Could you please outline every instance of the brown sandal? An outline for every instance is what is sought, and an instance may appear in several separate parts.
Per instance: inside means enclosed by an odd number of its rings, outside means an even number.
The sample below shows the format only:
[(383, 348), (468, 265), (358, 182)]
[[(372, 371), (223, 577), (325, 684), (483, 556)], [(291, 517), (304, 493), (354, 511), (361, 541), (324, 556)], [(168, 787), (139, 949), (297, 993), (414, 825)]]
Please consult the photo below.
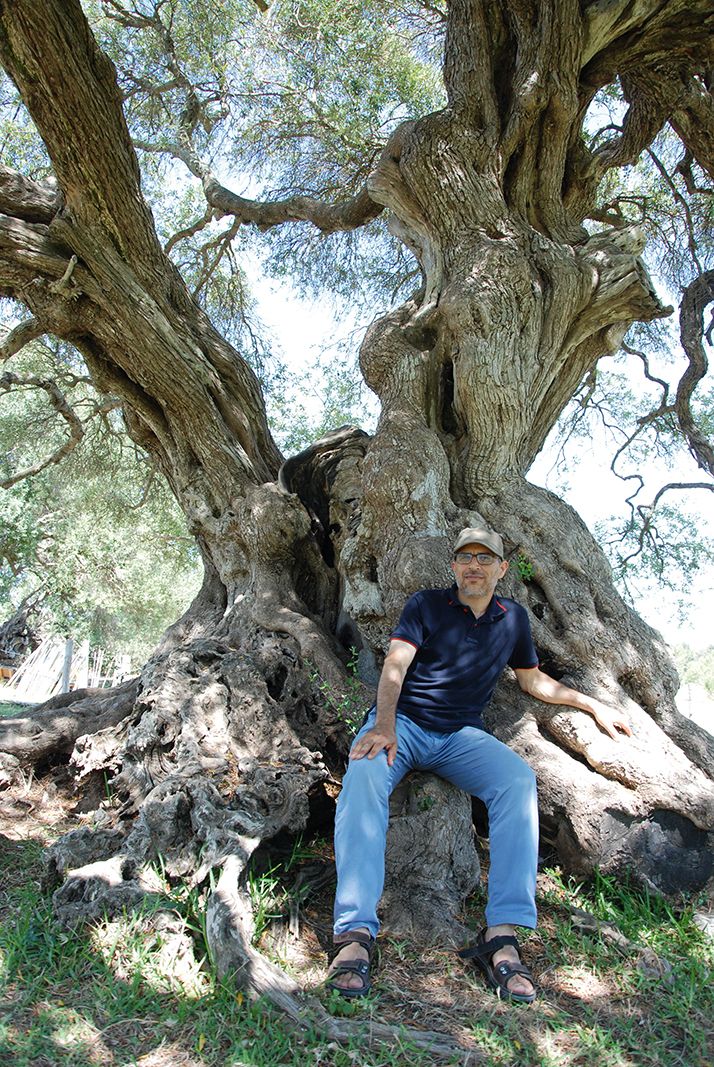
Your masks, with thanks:
[[(505, 960), (494, 965), (491, 960), (495, 952), (507, 945), (514, 946), (520, 955), (520, 947), (516, 937), (507, 935), (497, 936), (487, 941), (485, 939), (485, 930), (480, 930), (477, 943), (474, 947), (459, 950), (458, 955), (463, 959), (472, 959), (484, 973), (490, 987), (495, 990), (499, 998), (512, 1000), (517, 1002), (530, 1003), (536, 999), (535, 982), (529, 969), (522, 963), (515, 963)], [(508, 988), (508, 982), (516, 975), (521, 975), (533, 984), (535, 990), (529, 994), (511, 992)]]
[[(367, 949), (369, 956), (368, 960), (357, 959), (340, 963), (329, 971), (325, 984), (326, 988), (335, 990), (341, 995), (349, 999), (365, 996), (372, 988), (370, 967), (375, 947), (375, 939), (370, 934), (357, 930), (335, 935), (333, 940), (334, 950), (332, 954), (333, 958), (345, 946), (353, 943), (361, 945)], [(346, 988), (335, 984), (334, 980), (338, 975), (353, 974), (360, 978), (362, 986), (353, 988)]]

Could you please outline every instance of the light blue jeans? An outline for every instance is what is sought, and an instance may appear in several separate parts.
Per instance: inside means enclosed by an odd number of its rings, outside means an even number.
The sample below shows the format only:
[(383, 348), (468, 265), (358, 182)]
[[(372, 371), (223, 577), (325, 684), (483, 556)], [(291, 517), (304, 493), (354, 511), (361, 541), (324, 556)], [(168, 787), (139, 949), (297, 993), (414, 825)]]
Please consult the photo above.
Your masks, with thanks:
[[(385, 750), (372, 759), (350, 760), (338, 801), (335, 826), (335, 853), (338, 878), (334, 912), (335, 934), (364, 926), (376, 937), (379, 927), (376, 910), (384, 885), (384, 862), (390, 793), (409, 770), (431, 771), (485, 802), (489, 816), (490, 864), (488, 880), (488, 901), (485, 914), (487, 926), (509, 924), (534, 928), (536, 924), (535, 890), (538, 842), (538, 816), (535, 775), (523, 759), (487, 732), (468, 726), (448, 735), (425, 729), (400, 713), (396, 721), (398, 749), (394, 764), (389, 768)], [(373, 726), (377, 712), (372, 711), (357, 737)]]

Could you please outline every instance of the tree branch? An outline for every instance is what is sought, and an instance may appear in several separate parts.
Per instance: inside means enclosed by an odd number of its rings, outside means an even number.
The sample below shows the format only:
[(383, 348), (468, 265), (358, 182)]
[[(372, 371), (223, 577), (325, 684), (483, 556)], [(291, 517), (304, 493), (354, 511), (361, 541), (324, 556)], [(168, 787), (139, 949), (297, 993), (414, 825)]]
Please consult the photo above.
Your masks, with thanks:
[(34, 317), (24, 321), (6, 333), (5, 337), (0, 346), (0, 363), (4, 363), (32, 341), (42, 336), (45, 332)]
[(707, 373), (708, 363), (702, 339), (704, 331), (703, 317), (705, 308), (714, 300), (714, 270), (703, 273), (685, 289), (680, 310), (680, 337), (682, 346), (689, 360), (689, 365), (679, 383), (675, 400), (675, 406), (680, 425), (689, 445), (690, 450), (698, 465), (714, 477), (714, 449), (708, 437), (697, 425), (691, 410), (691, 398), (696, 387)]
[(669, 189), (675, 201), (679, 204), (685, 219), (688, 237), (688, 248), (693, 261), (697, 269), (701, 274), (702, 266), (698, 257), (696, 238), (690, 208), (686, 199), (681, 193), (670, 176), (665, 166), (651, 147), (646, 151)]
[(620, 78), (625, 98), (629, 104), (623, 123), (621, 136), (607, 142), (593, 153), (593, 165), (602, 174), (608, 169), (634, 164), (644, 149), (650, 145), (671, 114), (673, 108), (684, 93), (684, 86), (675, 67), (668, 71), (659, 63), (653, 66), (623, 73)]
[(635, 509), (639, 515), (641, 524), (637, 539), (637, 547), (627, 556), (621, 559), (620, 566), (624, 568), (626, 564), (637, 558), (644, 551), (645, 543), (648, 539), (652, 549), (659, 562), (660, 566), (664, 566), (663, 548), (666, 548), (654, 524), (656, 508), (662, 497), (670, 491), (684, 491), (694, 489), (701, 489), (714, 492), (714, 484), (698, 482), (687, 483), (683, 482), (667, 483), (660, 488), (649, 505), (638, 505), (633, 510), (633, 525)]
[(583, 13), (584, 31), (582, 54), (584, 83), (597, 88), (609, 84), (621, 73), (654, 68), (661, 62), (665, 70), (678, 69), (693, 71), (705, 69), (710, 59), (711, 32), (714, 27), (714, 13), (709, 0), (670, 0), (654, 5), (645, 0), (595, 0), (586, 6)]
[(686, 95), (681, 99), (680, 104), (671, 117), (671, 125), (693, 157), (714, 182), (714, 97), (711, 91), (700, 77), (691, 78)]
[[(15, 82), (42, 137), (73, 220), (102, 226), (130, 262), (143, 261), (149, 271), (163, 268), (162, 255), (155, 236), (151, 214), (141, 195), (139, 168), (123, 114), (114, 67), (97, 46), (78, 0), (44, 0), (40, 19), (36, 0), (16, 0), (0, 4), (0, 60)], [(76, 137), (77, 115), (81, 116), (82, 136)]]
[(69, 424), (69, 437), (48, 458), (22, 470), (7, 478), (0, 481), (0, 488), (7, 488), (29, 477), (35, 475), (49, 466), (58, 463), (75, 448), (84, 435), (83, 425), (55, 381), (32, 376), (22, 377), (9, 373), (0, 376), (0, 391), (7, 392), (14, 387), (30, 386), (42, 389), (47, 393), (51, 404), (61, 417)]
[(313, 197), (301, 195), (274, 201), (257, 201), (242, 197), (223, 186), (191, 147), (173, 142), (153, 143), (137, 139), (135, 146), (140, 150), (155, 154), (167, 153), (181, 160), (190, 172), (202, 182), (207, 203), (217, 217), (232, 215), (242, 224), (253, 224), (262, 232), (287, 222), (308, 221), (325, 234), (356, 229), (367, 224), (383, 212), (384, 206), (373, 201), (366, 186), (354, 197), (332, 204)]
[(714, 26), (714, 13), (708, 0), (669, 0), (654, 7), (645, 0), (596, 0), (586, 6), (583, 13), (584, 31), (580, 80), (583, 115), (596, 90), (615, 81), (619, 76), (630, 104), (623, 126), (622, 136), (603, 145), (594, 153), (584, 152), (577, 143), (572, 147), (567, 186), (573, 198), (587, 201), (588, 193), (592, 196), (602, 176), (608, 169), (634, 162), (664, 122), (672, 119), (674, 109), (691, 134), (691, 146), (683, 132), (678, 131), (689, 147), (701, 149), (697, 131), (688, 118), (690, 110), (702, 102), (692, 98), (692, 86), (710, 61), (709, 44)]
[(34, 181), (7, 167), (0, 164), (0, 212), (33, 223), (49, 223), (62, 205), (62, 198), (55, 181), (51, 179), (41, 182)]
[(213, 217), (213, 211), (209, 206), (204, 215), (192, 225), (180, 231), (178, 231), (168, 240), (164, 246), (164, 251), (167, 255), (178, 242), (196, 235), (210, 223)]
[[(204, 267), (193, 289), (193, 295), (197, 298), (217, 268), (221, 260), (230, 247), (231, 242), (237, 234), (241, 222), (235, 218), (229, 228), (213, 240), (206, 243), (201, 250), (201, 256), (204, 263)], [(209, 262), (209, 253), (214, 250), (215, 254)]]
[(373, 201), (366, 187), (350, 199), (331, 204), (306, 196), (298, 196), (279, 201), (261, 203), (240, 197), (223, 187), (215, 178), (211, 177), (204, 184), (207, 202), (222, 214), (232, 214), (242, 223), (251, 223), (263, 231), (290, 221), (309, 221), (325, 234), (356, 229), (373, 220), (384, 210), (383, 206)]

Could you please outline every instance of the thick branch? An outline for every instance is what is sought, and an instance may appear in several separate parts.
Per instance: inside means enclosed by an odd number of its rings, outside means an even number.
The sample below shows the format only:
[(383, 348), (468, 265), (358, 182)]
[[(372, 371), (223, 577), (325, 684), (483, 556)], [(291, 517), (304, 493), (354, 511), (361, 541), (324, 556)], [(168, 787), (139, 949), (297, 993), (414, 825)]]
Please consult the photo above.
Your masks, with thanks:
[(54, 180), (39, 182), (33, 181), (15, 171), (0, 164), (0, 212), (31, 222), (50, 222), (61, 205), (61, 198)]
[(381, 205), (372, 200), (366, 188), (350, 199), (332, 205), (308, 196), (296, 196), (285, 200), (263, 203), (242, 198), (222, 186), (215, 178), (211, 177), (204, 185), (207, 202), (222, 214), (232, 214), (243, 223), (252, 223), (260, 230), (266, 230), (286, 222), (297, 221), (309, 221), (326, 234), (338, 231), (352, 230), (364, 225), (377, 217), (384, 209)]
[(190, 146), (171, 142), (158, 144), (138, 140), (134, 142), (138, 149), (153, 153), (167, 153), (181, 160), (193, 175), (201, 179), (207, 204), (218, 215), (232, 215), (241, 223), (255, 225), (259, 230), (264, 231), (287, 222), (309, 221), (324, 233), (352, 230), (367, 224), (383, 212), (383, 206), (372, 199), (366, 186), (353, 197), (332, 204), (310, 196), (300, 195), (277, 201), (256, 201), (239, 196), (220, 183), (211, 170)]
[(584, 13), (583, 80), (589, 85), (598, 87), (611, 83), (621, 72), (632, 72), (642, 68), (652, 68), (661, 63), (666, 70), (678, 64), (685, 70), (705, 69), (709, 58), (711, 32), (714, 27), (714, 12), (709, 0), (668, 0), (655, 6), (647, 0), (596, 0), (586, 6)]
[(701, 79), (696, 78), (691, 81), (686, 94), (682, 99), (679, 106), (672, 116), (671, 123), (675, 131), (701, 167), (714, 181), (714, 96)]
[[(97, 46), (78, 0), (44, 0), (40, 18), (36, 0), (0, 0), (0, 60), (15, 82), (44, 141), (67, 204), (75, 219), (102, 224), (111, 234), (115, 245), (135, 261), (140, 257), (153, 267), (160, 256), (150, 213), (141, 196), (139, 168), (124, 118), (113, 65)], [(76, 136), (78, 120), (81, 124), (81, 137)]]
[(690, 403), (693, 392), (708, 370), (708, 363), (702, 339), (704, 329), (703, 322), (704, 309), (714, 300), (714, 271), (707, 271), (689, 285), (685, 291), (680, 310), (680, 340), (689, 360), (689, 365), (681, 379), (676, 393), (675, 406), (680, 425), (687, 439), (692, 454), (700, 467), (714, 476), (714, 449), (708, 437), (697, 425), (692, 414)]
[(624, 119), (621, 136), (604, 143), (594, 154), (594, 165), (601, 174), (607, 169), (634, 164), (644, 149), (651, 144), (684, 94), (685, 86), (676, 69), (667, 70), (662, 63), (647, 67), (624, 73), (621, 77), (622, 87), (629, 107)]
[(32, 341), (43, 335), (44, 331), (35, 318), (29, 318), (7, 332), (4, 339), (0, 345), (0, 364), (5, 362), (20, 351)]
[(499, 107), (495, 82), (496, 46), (503, 30), (498, 6), (484, 0), (452, 0), (448, 8), (448, 15), (444, 65), (444, 77), (450, 108), (495, 141), (500, 131)]

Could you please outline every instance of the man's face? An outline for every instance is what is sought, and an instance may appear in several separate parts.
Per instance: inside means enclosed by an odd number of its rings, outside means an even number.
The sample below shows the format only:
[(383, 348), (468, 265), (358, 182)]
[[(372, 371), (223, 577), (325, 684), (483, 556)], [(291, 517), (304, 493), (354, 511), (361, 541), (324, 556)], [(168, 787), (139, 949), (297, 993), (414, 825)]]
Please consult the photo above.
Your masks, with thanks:
[[(504, 576), (508, 568), (508, 563), (499, 559), (489, 548), (477, 543), (464, 545), (459, 549), (459, 553), (474, 553), (474, 557), (469, 563), (462, 563), (457, 560), (452, 560), (451, 566), (459, 592), (462, 597), (475, 597), (479, 599), (490, 599), (495, 590), (498, 580)], [(476, 553), (488, 554), (491, 560), (490, 564), (480, 563), (475, 557)]]

